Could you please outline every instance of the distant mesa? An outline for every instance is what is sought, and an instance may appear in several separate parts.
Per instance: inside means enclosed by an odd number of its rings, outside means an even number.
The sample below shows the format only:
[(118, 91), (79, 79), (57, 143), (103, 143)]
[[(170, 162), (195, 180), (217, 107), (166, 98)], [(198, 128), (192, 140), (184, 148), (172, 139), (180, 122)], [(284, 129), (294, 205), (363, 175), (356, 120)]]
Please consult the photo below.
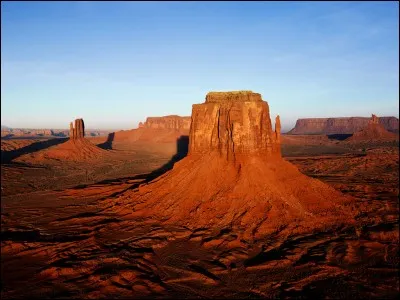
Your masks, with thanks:
[(270, 117), (268, 103), (262, 100), (261, 95), (250, 91), (213, 93), (207, 94), (205, 103), (192, 105), (192, 122), (189, 135), (189, 151), (187, 156), (175, 164), (173, 169), (146, 185), (142, 185), (138, 189), (124, 193), (118, 200), (118, 204), (113, 209), (120, 209), (123, 215), (130, 210), (132, 216), (156, 219), (168, 224), (185, 226), (193, 229), (210, 226), (217, 229), (236, 227), (241, 239), (252, 239), (271, 234), (280, 234), (285, 235), (311, 231), (323, 228), (331, 230), (337, 226), (353, 223), (352, 215), (346, 207), (353, 199), (344, 195), (318, 180), (305, 176), (293, 165), (282, 158), (280, 150), (280, 118), (276, 117), (274, 130)]
[(139, 141), (152, 142), (175, 142), (182, 136), (188, 136), (191, 122), (191, 117), (184, 117), (176, 115), (167, 115), (169, 116), (155, 117), (148, 117), (144, 123), (140, 122), (137, 129), (118, 131), (113, 134), (113, 142), (135, 142)]
[[(287, 133), (288, 134), (296, 135), (317, 134), (329, 135), (334, 134), (352, 134), (364, 128), (370, 122), (370, 118), (364, 117), (347, 117), (345, 118), (320, 118), (298, 119), (294, 128)], [(395, 117), (380, 117), (378, 121), (385, 129), (391, 132), (398, 133), (399, 131), (399, 119)]]

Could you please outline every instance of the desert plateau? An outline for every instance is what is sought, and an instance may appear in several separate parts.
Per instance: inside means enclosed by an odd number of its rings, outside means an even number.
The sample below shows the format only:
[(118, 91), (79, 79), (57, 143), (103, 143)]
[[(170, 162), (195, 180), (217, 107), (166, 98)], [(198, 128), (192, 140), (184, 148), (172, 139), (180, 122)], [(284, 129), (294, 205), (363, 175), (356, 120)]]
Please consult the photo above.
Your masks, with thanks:
[(398, 226), (399, 164), (398, 134), (388, 132), (374, 114), (362, 129), (349, 136), (281, 134), (279, 115), (272, 124), (268, 105), (259, 94), (248, 91), (207, 93), (205, 103), (193, 105), (191, 117), (172, 116), (149, 118), (136, 129), (112, 133), (105, 137), (86, 137), (82, 118), (70, 124), (70, 137), (45, 140), (2, 139), (1, 250), (2, 299), (35, 298), (89, 299), (96, 298), (194, 298), (396, 298), (399, 293), (399, 230)]
[(1, 1), (1, 238), (0, 299), (396, 299), (400, 298), (399, 163), (399, 1)]

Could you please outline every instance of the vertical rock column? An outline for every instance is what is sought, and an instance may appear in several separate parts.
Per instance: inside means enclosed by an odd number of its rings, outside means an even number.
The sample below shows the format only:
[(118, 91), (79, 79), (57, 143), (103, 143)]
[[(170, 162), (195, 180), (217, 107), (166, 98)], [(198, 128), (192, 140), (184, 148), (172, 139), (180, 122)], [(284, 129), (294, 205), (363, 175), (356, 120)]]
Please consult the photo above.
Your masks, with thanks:
[(275, 130), (276, 140), (279, 145), (281, 142), (281, 127), (280, 118), (278, 114), (275, 120)]
[(376, 115), (372, 114), (371, 119), (369, 123), (372, 124), (379, 124), (379, 119)]
[(73, 139), (74, 137), (74, 131), (73, 122), (70, 122), (70, 128), (69, 135), (70, 139)]
[(72, 121), (70, 124), (70, 139), (75, 140), (84, 138), (84, 124), (83, 119), (76, 119), (74, 123), (75, 123), (75, 127), (73, 127)]

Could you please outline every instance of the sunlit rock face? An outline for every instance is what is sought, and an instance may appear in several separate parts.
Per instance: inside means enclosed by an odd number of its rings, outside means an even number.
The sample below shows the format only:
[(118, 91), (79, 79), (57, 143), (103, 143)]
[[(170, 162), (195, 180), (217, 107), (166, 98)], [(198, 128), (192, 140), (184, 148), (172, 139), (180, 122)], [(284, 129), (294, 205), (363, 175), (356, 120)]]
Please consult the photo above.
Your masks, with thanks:
[[(263, 101), (260, 94), (249, 91), (240, 91), (236, 92), (211, 92), (207, 94), (205, 103), (193, 105), (192, 112), (192, 120), (189, 138), (190, 142), (189, 149), (189, 154), (202, 153), (217, 151), (222, 155), (226, 155), (228, 159), (235, 158), (236, 154), (252, 154), (257, 153), (269, 155), (280, 155), (279, 134), (272, 129), (268, 103)], [(279, 122), (275, 129), (280, 132), (280, 125), (279, 119), (276, 120)]]

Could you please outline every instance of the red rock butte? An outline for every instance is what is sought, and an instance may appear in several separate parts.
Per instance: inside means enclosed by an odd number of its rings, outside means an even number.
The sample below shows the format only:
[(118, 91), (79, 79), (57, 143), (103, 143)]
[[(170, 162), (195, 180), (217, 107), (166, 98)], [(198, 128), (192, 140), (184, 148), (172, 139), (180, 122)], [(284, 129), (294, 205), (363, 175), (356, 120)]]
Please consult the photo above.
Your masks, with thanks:
[(40, 162), (48, 160), (81, 161), (91, 159), (96, 159), (106, 154), (108, 152), (94, 145), (84, 137), (85, 135), (85, 128), (83, 119), (77, 119), (74, 121), (75, 127), (71, 121), (70, 126), (70, 138), (65, 143), (59, 144), (44, 150), (30, 154), (25, 155), (20, 158), (21, 161), (35, 161)]
[(394, 133), (387, 131), (384, 126), (380, 123), (379, 119), (376, 115), (372, 114), (371, 118), (366, 126), (360, 130), (356, 132), (347, 140), (348, 142), (367, 141), (372, 142), (377, 141), (390, 140), (394, 140), (398, 139), (398, 135)]
[(83, 119), (76, 119), (75, 121), (75, 125), (74, 127), (72, 121), (70, 124), (70, 139), (75, 140), (79, 139), (83, 139), (85, 135), (85, 129)]
[(260, 94), (249, 91), (239, 91), (237, 92), (213, 92), (207, 93), (205, 104), (194, 104), (192, 110), (192, 121), (189, 138), (189, 154), (202, 153), (206, 153), (216, 151), (227, 156), (228, 159), (235, 159), (237, 155), (245, 154), (280, 155), (280, 140), (278, 132), (280, 133), (280, 122), (278, 117), (276, 121), (276, 128), (273, 132), (271, 121), (269, 115), (269, 107), (267, 103), (263, 101)]
[[(337, 226), (354, 222), (351, 214), (346, 207), (353, 199), (344, 195), (318, 180), (305, 176), (293, 165), (281, 157), (279, 141), (280, 121), (277, 116), (274, 132), (271, 123), (268, 104), (261, 99), (261, 95), (248, 91), (239, 92), (209, 93), (204, 104), (193, 104), (189, 141), (190, 148), (187, 156), (175, 164), (173, 169), (147, 184), (125, 193), (112, 205), (113, 209), (124, 215), (148, 218), (171, 224), (195, 228), (204, 227), (221, 228), (237, 226), (241, 238), (249, 239), (286, 230), (283, 234), (287, 234)], [(110, 207), (106, 200), (104, 204)]]

